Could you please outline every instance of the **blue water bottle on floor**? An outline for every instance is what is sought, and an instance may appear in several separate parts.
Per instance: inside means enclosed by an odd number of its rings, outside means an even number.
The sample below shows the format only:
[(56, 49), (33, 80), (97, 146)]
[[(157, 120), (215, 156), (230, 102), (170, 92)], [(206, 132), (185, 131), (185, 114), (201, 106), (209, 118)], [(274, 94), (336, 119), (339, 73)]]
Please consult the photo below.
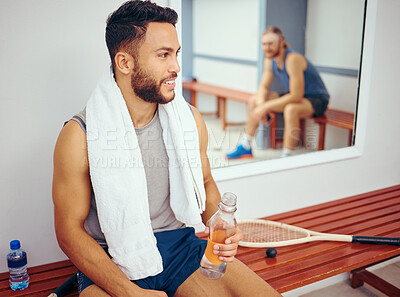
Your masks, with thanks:
[(10, 246), (11, 250), (7, 255), (7, 259), (10, 276), (9, 283), (12, 290), (22, 290), (28, 287), (29, 283), (29, 276), (27, 272), (27, 256), (25, 251), (21, 247), (19, 240), (14, 240), (10, 242)]

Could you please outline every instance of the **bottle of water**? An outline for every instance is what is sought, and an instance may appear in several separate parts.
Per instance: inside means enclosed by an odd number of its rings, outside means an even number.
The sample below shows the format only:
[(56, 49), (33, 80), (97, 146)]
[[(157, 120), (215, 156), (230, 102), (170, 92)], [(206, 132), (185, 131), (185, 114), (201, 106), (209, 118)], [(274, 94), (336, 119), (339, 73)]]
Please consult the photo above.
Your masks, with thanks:
[(7, 255), (7, 259), (10, 276), (9, 283), (12, 290), (22, 290), (28, 287), (29, 283), (29, 277), (27, 271), (27, 256), (25, 251), (20, 248), (20, 240), (14, 240), (10, 242), (10, 246), (11, 250)]
[(218, 255), (213, 253), (213, 248), (215, 244), (223, 244), (227, 238), (235, 234), (236, 228), (236, 221), (233, 213), (236, 211), (236, 205), (237, 197), (232, 193), (224, 193), (218, 206), (219, 210), (213, 215), (209, 222), (210, 231), (206, 249), (200, 264), (200, 269), (201, 273), (211, 279), (218, 279), (222, 277), (226, 270), (226, 263), (219, 260)]

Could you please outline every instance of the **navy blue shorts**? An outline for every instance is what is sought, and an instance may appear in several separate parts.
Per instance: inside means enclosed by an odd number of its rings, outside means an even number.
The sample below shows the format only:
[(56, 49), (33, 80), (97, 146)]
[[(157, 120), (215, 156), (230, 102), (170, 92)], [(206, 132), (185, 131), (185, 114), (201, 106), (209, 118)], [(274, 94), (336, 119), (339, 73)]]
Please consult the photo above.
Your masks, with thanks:
[[(170, 297), (174, 295), (179, 286), (194, 272), (199, 268), (201, 259), (204, 253), (207, 244), (206, 240), (199, 239), (195, 234), (194, 228), (189, 227), (180, 229), (155, 233), (157, 241), (157, 246), (163, 260), (163, 271), (157, 275), (134, 281), (138, 286), (144, 289), (163, 291)], [(78, 287), (79, 293), (89, 286), (95, 284), (79, 270), (78, 275)]]
[[(307, 99), (311, 103), (314, 110), (314, 115), (313, 113), (312, 117), (318, 117), (322, 115), (323, 115), (327, 108), (329, 101), (328, 102), (329, 97), (326, 99), (319, 97), (305, 97), (305, 99)], [(289, 93), (285, 92), (287, 93), (279, 93), (279, 96), (282, 96)]]
[(315, 97), (313, 98), (307, 98), (305, 99), (309, 100), (313, 107), (314, 111), (313, 117), (318, 117), (324, 114), (324, 113), (327, 108), (328, 104), (328, 100), (327, 100), (320, 98)]

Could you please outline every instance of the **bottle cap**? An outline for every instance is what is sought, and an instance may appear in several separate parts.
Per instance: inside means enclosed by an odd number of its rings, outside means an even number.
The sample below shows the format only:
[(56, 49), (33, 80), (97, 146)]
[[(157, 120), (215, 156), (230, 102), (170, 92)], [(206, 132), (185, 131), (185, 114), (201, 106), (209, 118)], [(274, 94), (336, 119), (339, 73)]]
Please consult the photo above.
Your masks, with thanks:
[(19, 249), (20, 247), (20, 241), (18, 240), (12, 240), (10, 243), (10, 248), (13, 250)]

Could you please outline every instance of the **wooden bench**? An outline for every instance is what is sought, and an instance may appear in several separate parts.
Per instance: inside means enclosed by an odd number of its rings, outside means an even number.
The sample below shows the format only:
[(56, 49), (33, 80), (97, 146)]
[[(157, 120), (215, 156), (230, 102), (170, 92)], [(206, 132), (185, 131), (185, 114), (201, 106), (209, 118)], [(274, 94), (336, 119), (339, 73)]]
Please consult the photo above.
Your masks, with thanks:
[(222, 130), (225, 131), (228, 125), (242, 125), (245, 123), (240, 123), (228, 122), (226, 118), (226, 100), (233, 100), (247, 104), (249, 101), (250, 97), (254, 95), (254, 94), (246, 92), (223, 87), (213, 85), (199, 82), (195, 80), (193, 81), (183, 82), (183, 88), (189, 91), (191, 95), (191, 104), (197, 108), (197, 94), (198, 92), (212, 95), (217, 97), (217, 110), (216, 115), (221, 118)]
[[(364, 281), (378, 289), (383, 289), (379, 278), (374, 277), (372, 273), (365, 273), (369, 276), (364, 278), (365, 268), (400, 255), (400, 246), (376, 245), (335, 242), (316, 242), (277, 248), (277, 257), (271, 259), (265, 257), (265, 249), (248, 248), (240, 247), (236, 257), (246, 264), (280, 293), (289, 291), (345, 272), (350, 272), (353, 276), (353, 286), (358, 287)], [(319, 232), (373, 236), (400, 237), (400, 185), (383, 189), (296, 210), (266, 217), (265, 219), (287, 223)], [(384, 292), (390, 296), (400, 296), (400, 290), (389, 284)]]
[[(400, 255), (400, 246), (376, 245), (336, 242), (315, 242), (276, 248), (278, 253), (275, 258), (266, 258), (265, 249), (239, 247), (237, 257), (280, 293), (286, 292), (345, 272), (351, 272), (353, 288), (359, 286), (366, 282), (390, 296), (400, 296), (400, 290), (379, 278), (364, 268)], [(400, 185), (383, 189), (279, 214), (265, 217), (265, 219), (278, 221), (321, 232), (374, 236), (400, 237)], [(8, 273), (0, 273), (0, 296), (22, 296), (28, 294), (32, 296), (47, 296), (58, 286), (70, 277), (77, 270), (69, 260), (35, 267), (28, 269), (32, 282), (26, 290), (13, 292), (8, 288)], [(77, 296), (77, 289), (67, 296)], [(205, 238), (205, 233), (198, 233), (199, 237)]]
[[(349, 130), (348, 142), (348, 146), (352, 146), (352, 141), (354, 126), (354, 113), (333, 109), (328, 108), (324, 115), (318, 117), (312, 118), (317, 125), (318, 123), (318, 150), (324, 150), (325, 144), (326, 125), (330, 125)], [(274, 149), (277, 147), (277, 143), (282, 140), (277, 139), (277, 120), (278, 114), (276, 113), (269, 114), (270, 118), (270, 147)], [(304, 121), (301, 121), (301, 130), (304, 134)], [(304, 141), (301, 142), (304, 143)]]

